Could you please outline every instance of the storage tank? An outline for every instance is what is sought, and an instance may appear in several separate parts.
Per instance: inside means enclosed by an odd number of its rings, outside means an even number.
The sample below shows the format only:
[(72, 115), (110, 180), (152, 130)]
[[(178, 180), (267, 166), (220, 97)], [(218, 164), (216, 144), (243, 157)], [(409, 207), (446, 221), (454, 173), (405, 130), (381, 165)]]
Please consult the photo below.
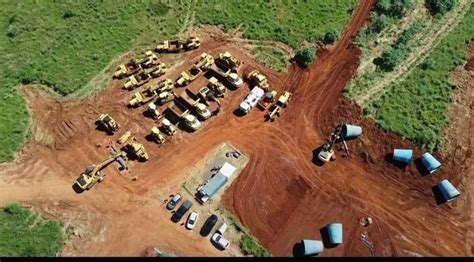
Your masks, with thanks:
[(441, 167), (441, 163), (436, 159), (429, 153), (428, 152), (424, 154), (423, 155), (421, 160), (423, 165), (430, 174), (434, 173), (435, 172)]
[(342, 132), (341, 134), (344, 139), (350, 139), (355, 138), (362, 134), (362, 129), (360, 126), (350, 125), (344, 124), (342, 127)]
[(327, 226), (328, 237), (330, 245), (331, 244), (342, 244), (343, 240), (343, 227), (341, 223), (332, 223)]
[(460, 192), (446, 179), (443, 179), (438, 185), (438, 187), (446, 202), (449, 202), (460, 196)]
[(302, 254), (305, 256), (310, 256), (318, 254), (322, 252), (323, 252), (324, 248), (323, 242), (318, 240), (302, 240), (301, 244), (302, 248)]
[(413, 151), (412, 149), (394, 149), (393, 156), (393, 160), (404, 164), (408, 164), (412, 161)]

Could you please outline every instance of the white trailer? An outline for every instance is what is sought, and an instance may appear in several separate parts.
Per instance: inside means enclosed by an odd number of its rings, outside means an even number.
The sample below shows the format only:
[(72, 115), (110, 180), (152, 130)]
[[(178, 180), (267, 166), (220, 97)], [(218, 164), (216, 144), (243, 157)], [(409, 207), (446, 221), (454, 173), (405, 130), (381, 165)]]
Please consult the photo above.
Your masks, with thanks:
[(252, 109), (256, 106), (258, 102), (264, 95), (264, 90), (258, 86), (255, 86), (250, 92), (249, 94), (240, 105), (240, 110), (245, 114), (249, 113), (251, 109)]

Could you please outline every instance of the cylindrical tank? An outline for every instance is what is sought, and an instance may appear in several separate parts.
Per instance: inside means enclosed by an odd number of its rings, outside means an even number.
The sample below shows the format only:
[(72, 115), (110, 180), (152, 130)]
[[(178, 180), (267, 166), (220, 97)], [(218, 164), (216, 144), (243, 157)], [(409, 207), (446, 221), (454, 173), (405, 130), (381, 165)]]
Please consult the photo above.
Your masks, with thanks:
[(428, 172), (431, 174), (438, 170), (441, 166), (441, 163), (436, 159), (429, 153), (428, 152), (422, 155), (422, 163)]
[(332, 223), (327, 226), (328, 236), (330, 245), (331, 244), (342, 244), (343, 240), (343, 227), (341, 223)]
[(318, 254), (322, 252), (323, 252), (324, 248), (323, 242), (318, 240), (302, 240), (301, 244), (302, 246), (302, 254), (305, 256), (309, 256)]
[(362, 134), (362, 129), (360, 126), (350, 125), (344, 124), (342, 127), (342, 132), (341, 134), (344, 139), (350, 139), (355, 138)]
[(446, 179), (443, 179), (438, 185), (438, 187), (446, 202), (449, 202), (453, 200), (457, 197), (460, 196), (460, 192)]
[(394, 160), (401, 163), (408, 164), (411, 162), (413, 154), (413, 150), (411, 149), (394, 149), (393, 156), (393, 160)]

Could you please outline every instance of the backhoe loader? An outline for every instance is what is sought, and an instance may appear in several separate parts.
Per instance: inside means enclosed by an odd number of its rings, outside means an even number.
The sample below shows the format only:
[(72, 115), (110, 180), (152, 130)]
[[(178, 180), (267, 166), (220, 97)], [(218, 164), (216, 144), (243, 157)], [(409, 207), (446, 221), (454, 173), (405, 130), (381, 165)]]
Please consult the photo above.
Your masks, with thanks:
[(83, 173), (78, 177), (76, 181), (76, 185), (83, 190), (88, 190), (93, 187), (96, 183), (103, 181), (104, 177), (100, 175), (100, 171), (108, 165), (117, 159), (121, 157), (125, 157), (126, 153), (122, 151), (118, 152), (120, 153), (112, 153), (109, 158), (106, 159), (100, 163), (96, 165), (94, 165), (87, 167)]

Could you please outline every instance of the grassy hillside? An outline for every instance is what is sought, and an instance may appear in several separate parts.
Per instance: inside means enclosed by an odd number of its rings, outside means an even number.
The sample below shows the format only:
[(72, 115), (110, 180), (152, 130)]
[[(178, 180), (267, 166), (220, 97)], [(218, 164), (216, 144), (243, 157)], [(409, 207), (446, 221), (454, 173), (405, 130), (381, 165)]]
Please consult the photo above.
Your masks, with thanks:
[(322, 37), (326, 31), (333, 29), (340, 30), (345, 24), (356, 1), (352, 0), (327, 1), (323, 0), (303, 1), (236, 1), (198, 0), (194, 2), (182, 0), (178, 1), (165, 0), (157, 1), (85, 1), (0, 1), (0, 27), (3, 31), (0, 35), (0, 109), (4, 112), (0, 116), (0, 162), (10, 160), (20, 148), (28, 132), (28, 114), (23, 99), (16, 93), (15, 88), (18, 84), (43, 83), (63, 95), (70, 94), (80, 89), (114, 58), (136, 45), (145, 43), (151, 45), (153, 40), (173, 36), (193, 23), (221, 24), (225, 30), (243, 24), (244, 35), (250, 38), (282, 41), (296, 48), (303, 40), (312, 40)]
[(35, 213), (16, 204), (11, 204), (0, 210), (0, 257), (21, 256), (55, 256), (59, 251), (64, 241), (64, 238), (61, 232), (61, 227), (58, 221), (45, 221)]

